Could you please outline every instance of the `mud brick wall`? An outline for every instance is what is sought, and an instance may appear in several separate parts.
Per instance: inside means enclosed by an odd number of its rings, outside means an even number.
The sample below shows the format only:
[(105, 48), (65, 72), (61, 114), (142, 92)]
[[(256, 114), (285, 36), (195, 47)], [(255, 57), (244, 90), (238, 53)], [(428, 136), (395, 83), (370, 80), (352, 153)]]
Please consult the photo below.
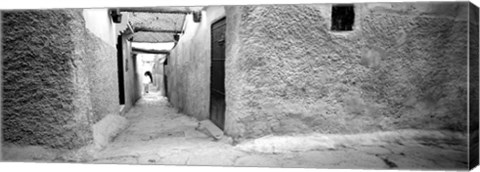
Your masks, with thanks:
[(4, 11), (2, 24), (3, 32), (2, 42), (3, 54), (3, 96), (2, 120), (3, 141), (19, 145), (37, 145), (55, 148), (77, 148), (91, 143), (92, 137), (92, 131), (91, 126), (105, 114), (114, 112), (112, 100), (118, 107), (118, 85), (116, 85), (116, 65), (115, 54), (115, 48), (108, 45), (91, 33), (85, 27), (85, 21), (82, 15), (82, 10), (33, 10), (29, 11)]
[(354, 133), (405, 128), (430, 129), (443, 129), (457, 131), (467, 131), (467, 55), (468, 6), (464, 1), (454, 3), (380, 3), (354, 4), (355, 20), (352, 31), (331, 31), (331, 5), (299, 5), (247, 6), (227, 7), (227, 18), (226, 86), (227, 94), (226, 133), (238, 137), (257, 137), (269, 134), (281, 134), (310, 132), (331, 133)]

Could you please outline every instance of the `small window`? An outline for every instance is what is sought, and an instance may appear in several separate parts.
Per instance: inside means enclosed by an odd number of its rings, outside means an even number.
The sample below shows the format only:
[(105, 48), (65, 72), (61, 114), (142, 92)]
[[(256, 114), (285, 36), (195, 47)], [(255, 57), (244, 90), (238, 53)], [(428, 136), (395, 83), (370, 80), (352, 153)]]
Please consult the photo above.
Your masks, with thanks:
[(334, 5), (332, 8), (332, 21), (331, 30), (334, 31), (349, 31), (353, 30), (354, 18), (355, 17), (354, 10), (354, 6), (352, 5)]

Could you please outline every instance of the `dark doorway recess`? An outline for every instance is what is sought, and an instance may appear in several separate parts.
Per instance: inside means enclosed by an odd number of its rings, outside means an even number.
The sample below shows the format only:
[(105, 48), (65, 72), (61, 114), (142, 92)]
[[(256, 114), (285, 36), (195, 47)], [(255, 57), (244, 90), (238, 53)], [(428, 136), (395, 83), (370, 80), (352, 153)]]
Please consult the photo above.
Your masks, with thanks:
[(223, 130), (224, 128), (225, 114), (225, 105), (226, 107), (225, 98), (225, 39), (226, 23), (226, 19), (224, 18), (214, 23), (211, 27), (211, 62), (210, 97), (210, 120), (220, 128)]
[(151, 72), (149, 71), (147, 71), (143, 74), (146, 75), (150, 78), (150, 81), (153, 82), (153, 76)]
[(124, 77), (124, 73), (123, 68), (124, 70), (123, 57), (123, 40), (121, 34), (117, 39), (117, 66), (118, 76), (119, 94), (119, 101), (120, 105), (124, 105), (125, 103), (125, 94)]
[(163, 69), (163, 81), (164, 87), (165, 97), (167, 97), (167, 100), (169, 98), (168, 93), (168, 85), (167, 78), (168, 78), (166, 74), (166, 70), (168, 62), (169, 56), (168, 58), (168, 54), (165, 60), (163, 66), (164, 64)]
[(353, 30), (354, 18), (355, 18), (354, 7), (353, 5), (341, 4), (343, 5), (336, 5), (332, 6), (332, 21), (331, 30), (334, 31), (349, 31)]

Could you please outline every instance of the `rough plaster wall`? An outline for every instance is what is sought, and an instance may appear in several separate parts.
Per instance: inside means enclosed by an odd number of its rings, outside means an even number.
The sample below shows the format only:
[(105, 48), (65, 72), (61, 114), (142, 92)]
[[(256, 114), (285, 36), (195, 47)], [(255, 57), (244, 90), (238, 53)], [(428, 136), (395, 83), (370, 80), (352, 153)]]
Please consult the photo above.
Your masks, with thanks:
[(194, 23), (191, 15), (186, 15), (186, 30), (184, 35), (182, 35), (178, 43), (171, 52), (167, 66), (168, 74), (167, 80), (170, 102), (181, 111), (189, 115), (191, 115), (199, 119), (207, 119), (209, 115), (210, 79), (210, 55), (211, 51), (210, 38), (210, 32), (211, 24), (225, 16), (225, 11), (223, 7), (208, 7), (203, 11), (201, 23)]
[(272, 133), (280, 134), (306, 132), (339, 133), (352, 133), (403, 128), (466, 130), (466, 83), (467, 35), (466, 2), (440, 4), (426, 3), (372, 4), (355, 4), (356, 11), (354, 31), (349, 32), (335, 33), (330, 31), (330, 5), (245, 6), (231, 7), (227, 12), (227, 76), (226, 80), (227, 97), (226, 132), (233, 136), (256, 137)]
[(84, 65), (85, 51), (77, 50), (77, 41), (82, 39), (83, 34), (77, 35), (83, 32), (83, 19), (79, 10), (38, 10), (36, 11), (11, 11), (3, 13), (3, 68), (3, 129), (4, 141), (21, 145), (42, 145), (57, 148), (75, 148), (87, 144), (91, 139), (91, 128), (88, 120), (89, 114), (82, 112), (82, 105), (73, 99), (83, 97), (88, 94), (83, 86), (74, 86), (86, 77), (75, 74), (84, 70), (76, 68)]
[(160, 91), (162, 96), (165, 96), (164, 83), (163, 79), (164, 74), (163, 63), (165, 58), (163, 54), (162, 56), (158, 57), (155, 59), (152, 71), (153, 75), (153, 82), (156, 88)]
[[(84, 26), (84, 19), (80, 16), (78, 16), (70, 22), (75, 24), (69, 27), (73, 30), (71, 40), (74, 45), (74, 50), (71, 61), (73, 66), (72, 70), (73, 78), (72, 80), (73, 84), (71, 89), (75, 91), (75, 94), (73, 98), (73, 104), (74, 106), (73, 113), (80, 115), (75, 115), (77, 124), (88, 128), (84, 129), (89, 132), (85, 139), (90, 141), (92, 138), (92, 133), (91, 126), (94, 122), (95, 117), (93, 112), (91, 95), (90, 63), (89, 65), (90, 59), (94, 57), (89, 47), (85, 46), (91, 44), (90, 40), (91, 34), (90, 36)], [(77, 137), (82, 137), (82, 135), (78, 135)]]
[(4, 83), (4, 110), (6, 117), (3, 121), (5, 125), (3, 129), (6, 133), (5, 142), (21, 145), (37, 145), (58, 148), (77, 148), (91, 143), (92, 137), (92, 124), (101, 119), (107, 114), (116, 113), (118, 105), (118, 89), (115, 65), (110, 65), (116, 63), (115, 49), (99, 38), (85, 27), (85, 20), (82, 15), (82, 10), (39, 10), (35, 11), (14, 11), (5, 13), (6, 20), (2, 25), (9, 29), (3, 32), (6, 36), (3, 40), (6, 59), (4, 66), (8, 67), (4, 72), (5, 76)]
[(108, 44), (88, 31), (89, 38), (89, 43), (84, 45), (87, 49), (88, 53), (92, 57), (88, 59), (90, 73), (89, 77), (90, 83), (91, 100), (93, 107), (94, 118), (94, 122), (97, 122), (107, 115), (110, 114), (118, 114), (118, 109), (119, 105), (118, 96), (119, 93), (118, 88), (117, 65), (114, 65), (117, 63), (116, 48)]
[(94, 122), (98, 122), (108, 114), (118, 114), (118, 88), (117, 65), (113, 65), (117, 63), (116, 49), (115, 28), (107, 9), (84, 9), (82, 13), (85, 22), (83, 28), (86, 28), (85, 37), (87, 42), (79, 46), (85, 47), (90, 58), (87, 61), (89, 68), (89, 84), (91, 95), (91, 101), (93, 106)]
[(126, 40), (125, 35), (122, 40), (125, 41), (122, 43), (123, 49), (123, 57), (124, 67), (123, 69), (124, 73), (125, 95), (125, 106), (124, 108), (128, 111), (135, 103), (140, 97), (141, 96), (140, 89), (137, 83), (138, 83), (138, 79), (136, 75), (136, 66), (135, 64), (136, 58), (130, 53), (131, 43)]
[(248, 101), (241, 96), (241, 94), (252, 88), (244, 87), (245, 79), (246, 72), (238, 72), (242, 70), (240, 70), (239, 60), (241, 59), (241, 54), (240, 52), (243, 44), (241, 42), (240, 38), (239, 38), (241, 18), (241, 8), (231, 6), (226, 8), (227, 23), (226, 26), (226, 47), (225, 54), (226, 58), (225, 65), (225, 79), (226, 101), (225, 124), (224, 129), (226, 133), (230, 135), (237, 136), (241, 135), (244, 131), (244, 125), (238, 122), (243, 115), (244, 109), (243, 105)]

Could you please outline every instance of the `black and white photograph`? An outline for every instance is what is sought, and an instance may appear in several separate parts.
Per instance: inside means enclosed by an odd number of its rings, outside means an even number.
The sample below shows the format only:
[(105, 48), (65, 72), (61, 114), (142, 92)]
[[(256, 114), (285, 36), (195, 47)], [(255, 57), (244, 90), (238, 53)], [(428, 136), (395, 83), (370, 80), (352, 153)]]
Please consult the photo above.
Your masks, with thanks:
[(478, 165), (479, 143), (479, 17), (478, 6), (468, 1), (432, 1), (324, 3), (303, 3), (292, 1), (287, 4), (254, 4), (159, 6), (117, 6), (82, 8), (0, 9), (1, 97), (1, 145), (0, 164), (11, 162), (93, 164), (154, 165), (283, 168), (386, 170), (471, 170)]

